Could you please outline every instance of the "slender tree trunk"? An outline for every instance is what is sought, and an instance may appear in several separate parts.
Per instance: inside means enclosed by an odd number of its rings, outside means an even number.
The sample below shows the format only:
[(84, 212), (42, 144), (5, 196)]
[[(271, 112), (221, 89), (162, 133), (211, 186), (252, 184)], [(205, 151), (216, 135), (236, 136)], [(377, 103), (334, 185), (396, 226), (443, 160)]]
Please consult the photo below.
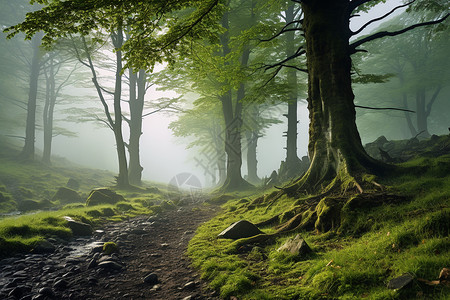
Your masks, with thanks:
[(116, 143), (119, 167), (119, 173), (117, 177), (117, 185), (120, 187), (128, 187), (129, 185), (128, 168), (125, 145), (122, 132), (122, 116), (121, 103), (122, 81), (122, 54), (119, 49), (123, 44), (123, 35), (122, 26), (119, 25), (116, 33), (112, 37), (114, 46), (116, 50), (116, 67), (115, 78), (114, 101), (114, 124), (113, 129)]
[(27, 106), (27, 117), (26, 121), (25, 142), (24, 146), (19, 156), (22, 160), (34, 160), (35, 150), (35, 142), (36, 120), (37, 96), (38, 82), (40, 70), (40, 60), (41, 56), (40, 49), (41, 41), (43, 34), (40, 32), (33, 36), (32, 41), (32, 45), (33, 55), (31, 63), (30, 72), (29, 90)]
[[(417, 132), (413, 124), (410, 113), (408, 112), (404, 112), (408, 128), (410, 132), (412, 137), (415, 137), (417, 134)], [(406, 109), (408, 109), (407, 97), (407, 93), (403, 93), (403, 107)]]
[[(241, 171), (242, 161), (241, 143), (242, 109), (242, 103), (238, 100), (243, 98), (242, 93), (246, 93), (242, 84), (238, 91), (237, 100), (233, 112), (233, 107), (232, 94), (230, 89), (220, 97), (225, 123), (225, 151), (227, 155), (226, 174), (226, 179), (223, 185), (223, 189), (228, 190), (234, 190), (249, 186), (249, 185), (242, 177)], [(222, 54), (224, 58), (230, 53), (229, 42), (229, 33), (228, 12), (225, 12), (222, 18), (222, 25), (227, 31), (220, 36), (222, 48)]]
[[(297, 73), (295, 69), (287, 69), (287, 80), (290, 91), (288, 101), (288, 112), (287, 117), (288, 121), (286, 155), (286, 174), (282, 174), (289, 178), (291, 178), (298, 174), (299, 169), (301, 165), (301, 162), (297, 154), (297, 137), (298, 133), (297, 128), (298, 121), (297, 114), (298, 92)], [(286, 56), (291, 57), (295, 52), (295, 36), (293, 31), (291, 31), (286, 33)], [(294, 6), (292, 3), (285, 12), (286, 14), (286, 24), (292, 23), (294, 20)]]
[(131, 184), (138, 185), (142, 185), (142, 174), (143, 168), (140, 164), (140, 138), (142, 134), (142, 120), (144, 101), (145, 92), (146, 74), (144, 70), (140, 70), (137, 74), (131, 68), (129, 73), (130, 83), (130, 97), (129, 101), (130, 115), (130, 119), (129, 123), (130, 127), (130, 135), (128, 147), (129, 157), (129, 179)]
[(258, 163), (257, 158), (257, 144), (259, 137), (259, 132), (257, 131), (246, 131), (245, 136), (246, 134), (247, 148), (247, 160), (248, 180), (249, 182), (255, 184), (260, 182), (260, 179), (257, 174), (257, 167)]
[(49, 68), (48, 73), (46, 76), (46, 99), (44, 107), (43, 115), (44, 137), (43, 157), (42, 158), (43, 163), (50, 165), (51, 163), (51, 153), (53, 134), (53, 121), (54, 109), (56, 102), (56, 91), (55, 78), (54, 59), (52, 58), (49, 62)]
[(292, 189), (318, 189), (322, 183), (330, 182), (339, 183), (332, 179), (349, 177), (357, 178), (368, 172), (375, 174), (383, 170), (383, 165), (372, 158), (364, 151), (356, 125), (356, 116), (354, 104), (354, 96), (351, 84), (351, 62), (349, 48), (349, 39), (350, 35), (349, 24), (348, 0), (326, 0), (320, 1), (306, 0), (301, 2), (304, 15), (303, 26), (306, 42), (306, 47), (308, 63), (308, 105), (310, 120), (309, 134), (310, 138), (308, 148), (311, 165), (306, 173)]

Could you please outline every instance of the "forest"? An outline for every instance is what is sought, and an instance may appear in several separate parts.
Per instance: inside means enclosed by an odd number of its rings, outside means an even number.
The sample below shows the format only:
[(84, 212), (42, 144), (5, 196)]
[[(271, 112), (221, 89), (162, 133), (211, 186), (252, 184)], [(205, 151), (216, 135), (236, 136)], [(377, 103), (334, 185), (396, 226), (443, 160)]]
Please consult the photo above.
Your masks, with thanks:
[(171, 1), (109, 0), (0, 0), (0, 299), (257, 299), (449, 299), (450, 295), (450, 4), (448, 0), (184, 0)]

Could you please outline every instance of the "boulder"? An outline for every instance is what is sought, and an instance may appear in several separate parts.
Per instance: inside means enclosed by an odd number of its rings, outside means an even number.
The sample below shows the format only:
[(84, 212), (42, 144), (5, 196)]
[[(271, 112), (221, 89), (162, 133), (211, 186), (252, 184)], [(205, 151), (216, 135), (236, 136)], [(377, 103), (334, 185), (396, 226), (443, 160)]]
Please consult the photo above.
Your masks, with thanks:
[(52, 199), (52, 201), (60, 201), (61, 204), (67, 204), (72, 203), (83, 202), (82, 198), (80, 196), (76, 191), (69, 188), (64, 187), (60, 187), (55, 194)]
[(120, 201), (124, 201), (125, 200), (123, 196), (118, 194), (111, 190), (106, 188), (101, 188), (91, 191), (86, 201), (86, 206), (93, 206), (103, 204), (115, 204)]
[(67, 224), (68, 226), (71, 230), (73, 235), (76, 236), (87, 236), (91, 235), (93, 231), (91, 226), (88, 224), (81, 222), (76, 221), (71, 218), (71, 217), (66, 216), (62, 217), (68, 222)]
[(70, 178), (67, 183), (66, 186), (67, 187), (74, 190), (78, 190), (80, 187), (80, 183), (76, 179)]
[(402, 289), (408, 286), (413, 282), (414, 278), (411, 274), (407, 273), (404, 274), (396, 278), (390, 280), (387, 285), (388, 289), (393, 289), (397, 290), (398, 289)]
[(300, 236), (301, 235), (297, 235), (292, 239), (290, 239), (285, 242), (277, 251), (286, 251), (291, 253), (300, 257), (302, 257), (312, 252), (311, 248), (308, 245)]
[(53, 253), (54, 252), (56, 248), (53, 244), (46, 240), (42, 240), (37, 242), (32, 251), (32, 253), (39, 254)]
[(263, 234), (263, 232), (258, 229), (255, 225), (248, 221), (244, 220), (240, 220), (240, 221), (234, 223), (224, 230), (218, 235), (218, 238), (235, 239), (246, 238), (254, 236), (261, 234)]

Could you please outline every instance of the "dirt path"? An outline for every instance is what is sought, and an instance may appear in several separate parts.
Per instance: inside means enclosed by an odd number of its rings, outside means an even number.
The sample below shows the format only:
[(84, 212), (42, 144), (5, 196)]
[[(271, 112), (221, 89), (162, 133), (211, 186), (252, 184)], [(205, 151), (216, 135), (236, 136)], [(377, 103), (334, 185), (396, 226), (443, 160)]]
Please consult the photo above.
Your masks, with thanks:
[[(108, 224), (92, 237), (87, 239), (79, 239), (66, 245), (61, 245), (52, 254), (32, 254), (0, 261), (0, 298), (5, 299), (54, 299), (162, 299), (166, 300), (177, 299), (220, 299), (213, 291), (207, 289), (205, 283), (200, 280), (199, 276), (191, 267), (185, 252), (189, 241), (200, 224), (208, 220), (217, 213), (218, 207), (195, 206), (187, 206), (164, 212), (157, 216), (142, 216), (118, 223)], [(119, 252), (111, 255), (100, 254), (101, 245), (108, 240), (118, 244)]]
[[(105, 236), (116, 240), (120, 249), (119, 258), (127, 269), (114, 275), (101, 278), (89, 296), (95, 299), (217, 299), (212, 292), (207, 290), (204, 284), (195, 271), (191, 269), (189, 261), (185, 254), (188, 242), (192, 237), (197, 227), (215, 214), (215, 208), (202, 208), (184, 207), (176, 210), (166, 212), (157, 217), (145, 218), (138, 218), (129, 222), (111, 225), (106, 231), (119, 233), (118, 237), (114, 237), (114, 234)], [(152, 284), (154, 276), (149, 276), (145, 283), (143, 278), (152, 273), (156, 275), (159, 283)], [(131, 234), (120, 234), (124, 226), (129, 228)]]

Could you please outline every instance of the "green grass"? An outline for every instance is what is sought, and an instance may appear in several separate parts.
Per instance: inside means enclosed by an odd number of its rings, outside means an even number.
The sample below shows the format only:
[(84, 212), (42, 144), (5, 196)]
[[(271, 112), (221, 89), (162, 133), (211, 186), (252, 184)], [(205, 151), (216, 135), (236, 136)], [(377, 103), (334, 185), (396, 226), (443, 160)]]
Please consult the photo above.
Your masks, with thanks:
[[(450, 289), (444, 286), (430, 287), (416, 280), (411, 288), (404, 291), (387, 290), (387, 283), (392, 279), (406, 273), (428, 280), (436, 280), (441, 269), (450, 266), (450, 204), (450, 156), (444, 156), (436, 159), (420, 158), (402, 165), (410, 171), (386, 178), (383, 184), (388, 186), (390, 192), (405, 196), (408, 201), (370, 208), (360, 208), (347, 213), (342, 216), (347, 226), (338, 230), (321, 233), (314, 231), (302, 231), (301, 235), (313, 250), (314, 254), (301, 260), (290, 254), (276, 251), (284, 241), (294, 235), (279, 238), (272, 244), (262, 245), (245, 252), (236, 252), (232, 240), (221, 240), (216, 238), (219, 233), (233, 222), (243, 219), (256, 223), (291, 209), (298, 199), (289, 199), (285, 195), (272, 204), (267, 196), (257, 205), (249, 205), (249, 201), (242, 201), (242, 195), (224, 204), (222, 213), (200, 227), (189, 245), (188, 252), (193, 261), (194, 266), (200, 270), (203, 277), (209, 281), (212, 288), (218, 290), (224, 299), (232, 295), (244, 299), (450, 299)], [(265, 233), (273, 232), (273, 228), (262, 228)], [(260, 195), (250, 197), (250, 203)]]

